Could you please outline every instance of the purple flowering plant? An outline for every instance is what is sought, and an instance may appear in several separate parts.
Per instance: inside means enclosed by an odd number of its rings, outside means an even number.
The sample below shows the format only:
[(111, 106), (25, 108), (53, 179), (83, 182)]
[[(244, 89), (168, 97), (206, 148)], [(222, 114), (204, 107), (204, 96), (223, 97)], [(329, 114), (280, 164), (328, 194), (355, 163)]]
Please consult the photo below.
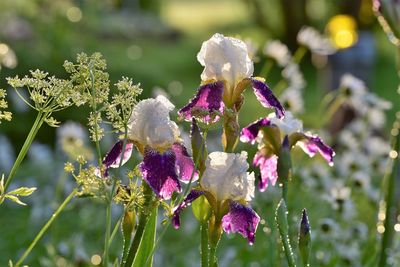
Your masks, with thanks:
[[(31, 195), (37, 189), (25, 187), (9, 190), (10, 184), (42, 124), (58, 128), (59, 122), (52, 116), (57, 112), (73, 106), (80, 107), (84, 105), (89, 106), (88, 125), (91, 139), (95, 144), (95, 153), (78, 142), (70, 143), (65, 151), (69, 160), (63, 169), (76, 181), (76, 186), (56, 211), (15, 264), (10, 261), (10, 266), (20, 266), (52, 223), (74, 197), (92, 197), (102, 200), (106, 209), (103, 261), (103, 266), (110, 266), (111, 261), (120, 266), (151, 266), (154, 252), (158, 247), (162, 234), (157, 237), (158, 210), (164, 209), (164, 230), (171, 224), (177, 232), (186, 222), (180, 217), (188, 206), (192, 206), (193, 215), (199, 221), (201, 260), (201, 266), (218, 266), (218, 249), (223, 234), (238, 233), (251, 245), (257, 245), (257, 230), (265, 212), (259, 205), (254, 205), (256, 191), (270, 193), (270, 186), (282, 191), (275, 213), (275, 227), (281, 239), (275, 244), (284, 254), (288, 266), (296, 266), (299, 262), (309, 267), (311, 250), (311, 228), (307, 211), (302, 209), (298, 232), (298, 250), (292, 249), (293, 233), (288, 210), (301, 214), (299, 210), (292, 210), (288, 192), (292, 179), (299, 177), (293, 175), (300, 167), (292, 159), (298, 148), (311, 157), (319, 154), (335, 172), (343, 172), (344, 165), (334, 166), (335, 151), (316, 134), (304, 130), (302, 121), (294, 116), (301, 113), (303, 103), (297, 103), (295, 98), (300, 95), (305, 83), (297, 65), (305, 51), (292, 57), (286, 46), (280, 43), (268, 43), (263, 53), (275, 60), (281, 68), (287, 87), (283, 92), (272, 91), (263, 77), (254, 77), (254, 65), (248, 46), (239, 39), (217, 33), (202, 44), (197, 59), (204, 68), (201, 74), (200, 86), (186, 105), (177, 111), (179, 121), (183, 124), (190, 124), (190, 143), (184, 141), (184, 133), (173, 118), (175, 106), (166, 96), (137, 100), (143, 90), (131, 79), (124, 77), (114, 85), (115, 89), (112, 95), (105, 61), (99, 53), (91, 55), (79, 54), (75, 62), (65, 62), (64, 67), (70, 78), (59, 79), (39, 70), (30, 72), (30, 76), (9, 78), (8, 82), (27, 105), (37, 111), (37, 118), (8, 176), (3, 174), (0, 183), (0, 204), (8, 199), (24, 206), (20, 198)], [(353, 107), (362, 106), (368, 110), (357, 109), (364, 120), (372, 109), (378, 117), (386, 108), (384, 102), (365, 92), (364, 88), (347, 77), (342, 87), (364, 97), (347, 97), (345, 104)], [(244, 91), (249, 88), (253, 91), (257, 100), (269, 114), (260, 118), (254, 117), (254, 122), (247, 126), (239, 125), (242, 108), (245, 104)], [(119, 257), (112, 260), (109, 252), (114, 234), (121, 227), (123, 246)], [(340, 206), (349, 192), (346, 187), (328, 185), (334, 203)], [(106, 134), (106, 124), (111, 125), (114, 141), (105, 154), (100, 143)], [(0, 120), (11, 120), (11, 115), (4, 100), (6, 92), (0, 89)], [(222, 146), (214, 151), (210, 151), (208, 131), (216, 131)], [(112, 231), (112, 213), (113, 203), (121, 205), (122, 211)], [(254, 157), (236, 148), (250, 148), (254, 145), (258, 146)], [(322, 47), (313, 44), (313, 51), (327, 51)], [(303, 49), (307, 44), (307, 38), (299, 38)], [(19, 92), (25, 88), (29, 93), (29, 99)], [(269, 69), (262, 68), (262, 76), (267, 77)], [(328, 104), (336, 107), (335, 100)], [(327, 44), (325, 40), (317, 44)]]
[[(263, 192), (269, 183), (275, 185), (277, 180), (284, 184), (281, 203), (278, 207), (276, 220), (285, 250), (290, 249), (290, 241), (287, 237), (288, 227), (286, 216), (287, 188), (291, 170), (290, 149), (298, 144), (310, 157), (319, 152), (332, 166), (334, 153), (320, 138), (302, 130), (302, 123), (283, 107), (262, 77), (253, 77), (254, 67), (246, 44), (238, 39), (216, 34), (203, 43), (197, 57), (204, 69), (201, 75), (201, 84), (196, 94), (178, 113), (180, 119), (191, 123), (191, 147), (184, 142), (181, 130), (170, 116), (175, 107), (168, 98), (161, 96), (137, 101), (142, 89), (130, 79), (125, 77), (115, 84), (115, 89), (112, 95), (105, 61), (99, 53), (91, 55), (79, 54), (75, 63), (67, 61), (63, 65), (70, 78), (59, 79), (39, 70), (31, 72), (30, 76), (9, 78), (8, 82), (27, 105), (36, 110), (38, 115), (30, 133), (7, 179), (3, 175), (0, 186), (1, 192), (0, 203), (7, 199), (23, 204), (18, 197), (31, 195), (36, 189), (23, 187), (11, 191), (7, 191), (36, 134), (44, 122), (53, 127), (58, 127), (59, 122), (52, 117), (55, 112), (71, 107), (87, 105), (91, 110), (87, 117), (91, 140), (95, 143), (95, 156), (78, 141), (61, 141), (70, 160), (65, 165), (65, 171), (75, 179), (76, 186), (36, 237), (31, 245), (13, 266), (21, 266), (38, 241), (73, 197), (94, 197), (104, 201), (106, 208), (106, 226), (104, 242), (103, 265), (108, 266), (110, 259), (109, 251), (112, 238), (111, 227), (112, 203), (122, 204), (123, 211), (115, 229), (121, 226), (124, 243), (120, 257), (117, 261), (120, 266), (138, 266), (151, 265), (154, 252), (158, 243), (155, 232), (159, 206), (164, 208), (167, 227), (170, 221), (175, 229), (179, 229), (181, 224), (180, 214), (192, 203), (194, 215), (200, 221), (201, 241), (201, 266), (218, 266), (217, 248), (223, 233), (240, 233), (252, 246), (256, 241), (256, 233), (260, 220), (259, 214), (250, 205), (255, 195), (256, 174), (251, 171), (247, 151), (236, 151), (239, 139), (246, 143), (258, 143), (258, 150), (252, 164), (259, 167), (262, 178), (257, 187)], [(251, 87), (261, 106), (275, 111), (268, 116), (243, 129), (239, 124), (239, 115), (244, 102), (244, 90)], [(207, 134), (212, 124), (214, 130), (221, 126), (222, 149), (218, 151), (207, 151)], [(106, 133), (104, 124), (110, 124), (118, 139), (104, 155), (100, 143)], [(286, 253), (288, 264), (293, 267), (294, 259), (291, 253)], [(3, 110), (1, 119), (10, 120), (12, 114)], [(31, 98), (27, 99), (19, 91), (27, 88)], [(1, 91), (0, 97), (5, 97), (5, 92)], [(130, 163), (140, 161), (135, 166)]]

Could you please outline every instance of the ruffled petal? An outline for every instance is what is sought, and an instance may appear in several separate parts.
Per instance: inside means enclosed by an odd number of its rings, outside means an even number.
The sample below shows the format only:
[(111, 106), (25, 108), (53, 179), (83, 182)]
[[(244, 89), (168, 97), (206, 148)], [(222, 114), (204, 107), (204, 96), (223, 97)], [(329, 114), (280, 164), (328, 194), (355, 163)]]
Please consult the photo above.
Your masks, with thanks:
[(217, 82), (211, 83), (204, 85), (199, 88), (197, 93), (193, 99), (186, 106), (179, 110), (178, 114), (188, 121), (191, 121), (192, 118), (195, 117), (202, 121), (206, 123), (211, 123), (215, 122), (219, 120), (220, 116), (216, 115), (212, 115), (211, 113), (217, 111), (221, 113), (223, 112), (224, 106), (223, 99), (222, 99), (224, 87), (224, 83), (221, 81)]
[(235, 232), (239, 232), (243, 237), (247, 238), (250, 245), (254, 243), (255, 234), (260, 218), (256, 212), (252, 209), (243, 205), (242, 205), (237, 202), (232, 201), (230, 204), (230, 208), (229, 213), (225, 215), (222, 219), (222, 225), (223, 229), (226, 233)]
[(246, 143), (251, 142), (249, 143), (254, 144), (258, 135), (258, 133), (261, 127), (265, 126), (270, 125), (270, 120), (267, 118), (262, 118), (255, 122), (254, 122), (251, 124), (242, 129), (240, 136), (240, 141)]
[(285, 111), (278, 99), (276, 98), (269, 87), (263, 82), (259, 80), (252, 78), (254, 79), (251, 79), (254, 92), (258, 100), (264, 107), (269, 108), (274, 108), (277, 117), (280, 118), (284, 116)]
[(318, 136), (314, 136), (309, 134), (304, 134), (305, 140), (300, 141), (297, 143), (303, 150), (306, 153), (311, 157), (315, 156), (315, 155), (318, 151), (324, 158), (328, 163), (331, 166), (333, 166), (333, 158), (335, 154), (334, 150), (330, 147), (325, 144)]
[(153, 190), (157, 196), (163, 199), (170, 199), (173, 192), (181, 192), (181, 187), (177, 176), (175, 164), (176, 160), (175, 154), (172, 150), (168, 150), (161, 154), (149, 147), (145, 147), (143, 162), (139, 166), (142, 173), (144, 179)]
[(269, 156), (271, 157), (266, 157), (258, 153), (254, 157), (253, 161), (253, 165), (259, 167), (261, 175), (261, 180), (258, 185), (259, 189), (261, 192), (265, 191), (269, 184), (270, 182), (273, 186), (276, 184), (278, 177), (277, 169), (277, 165), (278, 157), (275, 155)]
[(125, 164), (130, 158), (132, 154), (133, 148), (133, 143), (127, 142), (126, 141), (125, 148), (123, 155), (122, 154), (124, 140), (121, 140), (114, 144), (114, 145), (104, 158), (102, 163), (106, 168), (105, 176), (108, 176), (108, 168), (118, 168), (121, 164), (121, 166)]
[(195, 165), (191, 157), (188, 153), (186, 149), (182, 144), (178, 143), (174, 143), (172, 147), (172, 149), (175, 154), (176, 160), (175, 164), (181, 181), (185, 182), (189, 182), (192, 177), (192, 182), (197, 180), (199, 176), (197, 171), (195, 169)]
[(182, 202), (181, 204), (174, 208), (174, 210), (172, 218), (172, 223), (174, 228), (177, 229), (180, 227), (180, 212), (189, 205), (195, 200), (199, 197), (204, 194), (204, 192), (200, 190), (192, 190), (186, 197)]

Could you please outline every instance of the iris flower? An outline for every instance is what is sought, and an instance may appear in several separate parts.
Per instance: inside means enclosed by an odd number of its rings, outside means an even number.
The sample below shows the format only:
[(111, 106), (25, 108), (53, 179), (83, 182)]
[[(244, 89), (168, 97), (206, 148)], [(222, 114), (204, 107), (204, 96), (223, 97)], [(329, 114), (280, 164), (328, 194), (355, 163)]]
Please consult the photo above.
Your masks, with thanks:
[(143, 160), (139, 166), (144, 179), (152, 189), (158, 197), (166, 200), (170, 198), (173, 192), (180, 192), (181, 190), (179, 179), (183, 182), (195, 181), (198, 177), (198, 173), (194, 169), (194, 163), (183, 144), (180, 138), (180, 132), (176, 123), (170, 120), (169, 113), (175, 107), (166, 97), (160, 96), (155, 99), (148, 99), (140, 101), (133, 109), (129, 124), (128, 139), (125, 146), (124, 155), (122, 155), (124, 140), (118, 141), (102, 161), (106, 168), (116, 168), (125, 163), (130, 158), (134, 145), (143, 154)]
[(268, 86), (264, 83), (262, 79), (252, 77), (253, 73), (253, 63), (249, 56), (248, 50), (246, 44), (242, 41), (238, 39), (230, 37), (226, 37), (221, 34), (216, 33), (208, 40), (203, 43), (200, 51), (196, 57), (204, 69), (201, 75), (202, 83), (193, 99), (184, 107), (178, 112), (180, 116), (189, 121), (194, 117), (206, 123), (212, 123), (218, 121), (226, 108), (238, 111), (243, 101), (242, 93), (249, 84), (253, 87), (256, 97), (263, 106), (269, 108), (274, 108), (278, 117), (282, 117), (284, 113), (283, 108)]
[(249, 201), (254, 197), (254, 173), (248, 173), (247, 153), (243, 152), (239, 154), (220, 152), (213, 152), (208, 155), (206, 162), (206, 167), (201, 179), (199, 188), (192, 190), (180, 205), (175, 208), (173, 218), (173, 224), (176, 229), (180, 227), (180, 221), (179, 216), (181, 211), (197, 198), (204, 195), (211, 207), (216, 225), (219, 225), (226, 233), (235, 232), (239, 232), (243, 237), (247, 238), (250, 244), (254, 244), (254, 237), (260, 218), (255, 211), (248, 206)]
[(303, 131), (303, 126), (301, 121), (294, 118), (290, 112), (286, 112), (284, 118), (277, 118), (275, 114), (271, 113), (268, 117), (260, 119), (253, 123), (242, 129), (240, 139), (242, 142), (254, 144), (256, 141), (258, 144), (258, 151), (253, 160), (253, 165), (260, 167), (261, 177), (261, 181), (259, 184), (260, 191), (264, 191), (270, 182), (274, 186), (278, 178), (278, 160), (281, 154), (282, 148), (289, 149), (296, 145), (300, 146), (306, 154), (312, 157), (318, 153), (322, 155), (329, 165), (333, 166), (333, 158), (335, 154), (332, 148), (328, 146), (316, 135)]

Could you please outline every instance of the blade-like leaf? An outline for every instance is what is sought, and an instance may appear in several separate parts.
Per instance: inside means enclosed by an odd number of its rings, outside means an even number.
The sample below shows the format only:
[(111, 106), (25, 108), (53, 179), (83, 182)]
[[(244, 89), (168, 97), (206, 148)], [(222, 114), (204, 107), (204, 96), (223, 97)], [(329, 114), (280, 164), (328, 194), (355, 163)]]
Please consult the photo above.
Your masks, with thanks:
[(8, 195), (23, 196), (28, 196), (32, 194), (37, 188), (35, 187), (30, 188), (26, 187), (21, 187), (7, 193)]
[(157, 217), (157, 213), (158, 209), (155, 208), (149, 218), (146, 225), (136, 256), (132, 265), (132, 267), (143, 267), (152, 266), (153, 256), (151, 255), (155, 244), (156, 236)]
[(5, 195), (5, 197), (16, 203), (20, 205), (25, 205), (23, 206), (27, 205), (23, 202), (19, 200), (19, 198), (13, 195), (7, 195), (9, 194)]

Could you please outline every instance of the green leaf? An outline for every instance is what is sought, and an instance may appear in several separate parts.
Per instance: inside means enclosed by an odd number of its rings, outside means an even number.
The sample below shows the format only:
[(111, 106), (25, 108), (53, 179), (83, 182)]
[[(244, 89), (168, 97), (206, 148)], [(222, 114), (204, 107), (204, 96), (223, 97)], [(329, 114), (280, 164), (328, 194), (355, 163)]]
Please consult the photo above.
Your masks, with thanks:
[(37, 188), (35, 187), (30, 188), (26, 187), (21, 187), (7, 193), (8, 195), (23, 196), (28, 196), (32, 194)]
[(133, 263), (131, 267), (143, 267), (152, 266), (153, 256), (152, 254), (155, 243), (156, 234), (157, 218), (157, 214), (158, 210), (156, 207), (151, 214), (147, 222), (138, 250)]
[(7, 194), (6, 196), (5, 194), (5, 197), (16, 203), (20, 205), (25, 205), (23, 206), (27, 205), (23, 202), (19, 200), (19, 198), (13, 195), (11, 195)]
[(4, 174), (2, 174), (2, 177), (0, 181), (0, 195), (3, 195), (4, 193)]
[(192, 210), (194, 215), (199, 222), (203, 223), (207, 222), (211, 215), (211, 209), (210, 205), (208, 201), (204, 195), (202, 195), (192, 203)]
[(132, 233), (136, 225), (136, 213), (133, 211), (125, 210), (123, 220), (121, 226), (121, 228), (123, 236), (123, 240), (124, 244), (123, 247), (122, 262), (126, 262), (126, 258), (128, 254), (132, 236)]

